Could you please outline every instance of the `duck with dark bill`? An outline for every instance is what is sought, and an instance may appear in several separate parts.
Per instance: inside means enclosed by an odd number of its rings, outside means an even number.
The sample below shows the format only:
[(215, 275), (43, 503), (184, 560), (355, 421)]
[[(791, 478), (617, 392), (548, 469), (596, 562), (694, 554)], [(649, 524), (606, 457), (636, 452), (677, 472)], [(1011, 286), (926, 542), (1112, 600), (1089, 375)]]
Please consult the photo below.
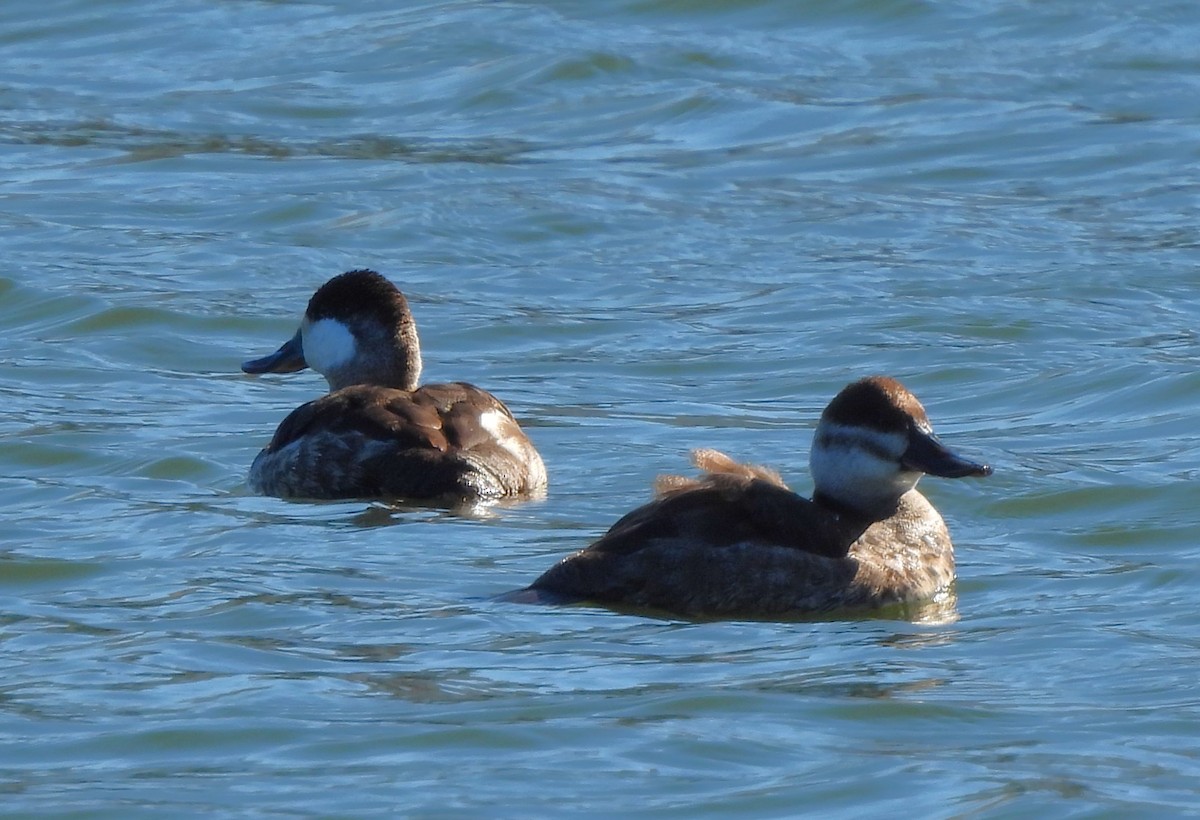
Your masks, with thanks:
[(309, 366), (327, 379), (330, 393), (295, 409), (282, 421), (267, 447), (254, 458), (248, 482), (256, 492), (287, 498), (401, 498), (450, 504), (541, 493), (547, 485), (547, 474), (539, 453), (503, 402), (487, 391), (463, 382), (418, 386), (422, 363), (416, 327), (404, 295), (389, 280), (371, 270), (355, 270), (334, 277), (314, 292), (296, 334), (273, 354), (243, 363), (242, 370), (251, 374), (296, 372)]
[(810, 459), (815, 491), (811, 501), (791, 492), (774, 471), (738, 463), (714, 450), (697, 451), (694, 461), (705, 472), (700, 478), (662, 477), (656, 499), (624, 516), (592, 545), (562, 560), (526, 588), (503, 597), (508, 601), (557, 603), (587, 601), (617, 606), (649, 609), (693, 617), (772, 617), (927, 600), (948, 589), (955, 577), (954, 551), (947, 527), (934, 506), (914, 488), (923, 474), (952, 478), (991, 475), (991, 467), (956, 456), (938, 440), (919, 401), (895, 379), (879, 376), (858, 380), (841, 391), (825, 409), (816, 429)]

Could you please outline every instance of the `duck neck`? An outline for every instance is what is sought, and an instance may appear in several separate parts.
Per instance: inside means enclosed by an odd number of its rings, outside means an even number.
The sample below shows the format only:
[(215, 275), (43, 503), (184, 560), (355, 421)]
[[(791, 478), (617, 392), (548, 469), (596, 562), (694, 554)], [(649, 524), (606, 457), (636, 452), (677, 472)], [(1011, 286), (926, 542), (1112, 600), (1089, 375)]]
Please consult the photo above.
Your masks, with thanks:
[(414, 327), (410, 321), (393, 333), (383, 333), (372, 327), (360, 327), (355, 330), (356, 350), (353, 358), (341, 365), (325, 373), (331, 392), (353, 385), (365, 384), (411, 391), (418, 386), (422, 368), (422, 358)]
[(418, 335), (415, 322), (410, 314), (406, 313), (390, 340), (390, 348), (393, 352), (388, 370), (389, 386), (408, 391), (415, 390), (419, 383), (423, 365)]
[(813, 493), (813, 501), (843, 517), (873, 521), (886, 519), (895, 513), (899, 506), (899, 499), (893, 498), (882, 499), (868, 503), (862, 499), (856, 499), (856, 503), (852, 504), (818, 490)]

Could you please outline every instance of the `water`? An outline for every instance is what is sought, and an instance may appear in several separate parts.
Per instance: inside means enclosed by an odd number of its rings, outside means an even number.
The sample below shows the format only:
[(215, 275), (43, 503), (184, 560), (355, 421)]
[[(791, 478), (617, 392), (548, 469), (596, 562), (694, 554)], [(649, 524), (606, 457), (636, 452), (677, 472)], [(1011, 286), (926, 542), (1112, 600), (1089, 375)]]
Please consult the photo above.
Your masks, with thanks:
[[(211, 815), (608, 816), (1152, 816), (1194, 814), (1200, 806), (1196, 484), (1200, 471), (1198, 340), (1200, 10), (1191, 3), (641, 0), (605, 3), (26, 2), (0, 8), (0, 394), (0, 812), (114, 817)], [(775, 467), (807, 493), (807, 449), (817, 413), (845, 382), (873, 371), (896, 375), (918, 394), (949, 444), (998, 468), (989, 480), (923, 483), (957, 537), (960, 581), (949, 612), (791, 623), (661, 621), (589, 608), (550, 609), (498, 604), (490, 596), (521, 586), (645, 499), (654, 474), (685, 469), (688, 449), (708, 445)], [(548, 499), (467, 516), (362, 503), (287, 503), (246, 493), (247, 465), (286, 411), (322, 390), (314, 375), (248, 379), (237, 364), (284, 341), (316, 284), (357, 265), (381, 269), (409, 293), (424, 340), (428, 380), (471, 379), (504, 397), (538, 442), (552, 476)]]

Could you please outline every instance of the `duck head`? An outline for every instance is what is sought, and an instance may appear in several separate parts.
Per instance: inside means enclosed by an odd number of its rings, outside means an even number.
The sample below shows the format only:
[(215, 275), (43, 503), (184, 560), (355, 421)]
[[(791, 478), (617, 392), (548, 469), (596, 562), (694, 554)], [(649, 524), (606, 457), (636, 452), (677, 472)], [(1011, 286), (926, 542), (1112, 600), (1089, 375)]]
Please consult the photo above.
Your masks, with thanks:
[(963, 458), (950, 451), (936, 436), (920, 402), (897, 380), (883, 376), (872, 376), (855, 382), (843, 389), (824, 410), (815, 432), (810, 458), (810, 466), (815, 488), (814, 496), (868, 515), (882, 515), (895, 508), (901, 496), (915, 487), (923, 474), (952, 478), (991, 475), (992, 467)]
[(313, 294), (296, 334), (271, 355), (242, 362), (242, 371), (253, 374), (294, 372), (310, 367), (326, 378), (331, 391), (355, 384), (370, 384), (412, 390), (417, 387), (422, 365), (416, 327), (406, 300), (398, 288), (378, 273), (366, 269), (347, 272), (330, 279)]

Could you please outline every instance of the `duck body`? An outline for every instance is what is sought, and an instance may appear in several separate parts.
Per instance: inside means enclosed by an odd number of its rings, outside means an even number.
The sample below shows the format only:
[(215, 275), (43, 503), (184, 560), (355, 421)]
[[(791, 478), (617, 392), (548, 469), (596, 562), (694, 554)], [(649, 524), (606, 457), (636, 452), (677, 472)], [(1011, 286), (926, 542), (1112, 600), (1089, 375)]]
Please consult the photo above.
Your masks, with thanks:
[(917, 400), (893, 379), (875, 377), (851, 384), (827, 409), (815, 435), (812, 461), (816, 490), (811, 501), (790, 491), (775, 472), (737, 462), (713, 450), (696, 451), (695, 460), (704, 473), (698, 478), (666, 477), (659, 480), (657, 498), (623, 517), (595, 543), (559, 562), (511, 600), (534, 602), (588, 601), (622, 607), (645, 608), (690, 617), (774, 617), (926, 600), (949, 588), (955, 578), (954, 549), (942, 515), (913, 487), (924, 471), (950, 477), (990, 474), (992, 468), (959, 458), (939, 444)]
[(505, 405), (487, 391), (462, 382), (426, 385), (411, 392), (365, 384), (347, 387), (300, 406), (283, 420), (269, 445), (256, 456), (247, 479), (252, 490), (262, 494), (288, 498), (394, 497), (448, 501), (497, 498), (534, 493), (546, 486), (546, 473), (539, 455)]
[(353, 271), (330, 280), (314, 294), (298, 333), (273, 354), (242, 364), (247, 373), (289, 372), (311, 366), (327, 378), (332, 392), (293, 410), (280, 424), (268, 446), (256, 456), (247, 479), (252, 491), (280, 497), (325, 499), (387, 497), (451, 503), (535, 494), (545, 489), (547, 477), (541, 457), (505, 404), (489, 392), (464, 382), (417, 386), (421, 362), (415, 326), (401, 292), (373, 271)]
[[(780, 484), (719, 469), (708, 473), (687, 489), (671, 490), (619, 520), (598, 542), (555, 565), (530, 587), (548, 593), (547, 600), (584, 600), (702, 617), (787, 615), (928, 599), (949, 586), (955, 577), (954, 550), (944, 520), (915, 489), (903, 495), (893, 514), (882, 521), (829, 507), (797, 495)], [(713, 453), (702, 451), (697, 460), (711, 467)]]

